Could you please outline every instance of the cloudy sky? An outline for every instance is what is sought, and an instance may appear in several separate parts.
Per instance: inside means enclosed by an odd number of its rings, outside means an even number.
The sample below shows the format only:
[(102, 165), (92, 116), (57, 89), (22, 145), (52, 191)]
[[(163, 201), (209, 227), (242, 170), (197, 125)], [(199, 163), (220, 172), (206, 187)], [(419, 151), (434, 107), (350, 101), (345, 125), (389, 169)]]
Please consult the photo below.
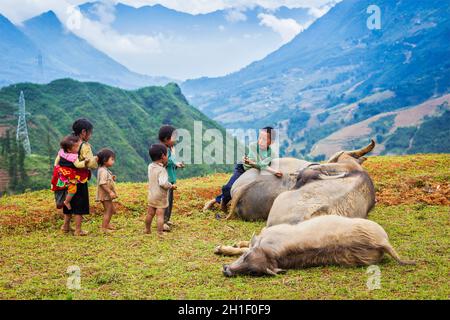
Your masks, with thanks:
[[(99, 6), (97, 14), (100, 19), (94, 21), (85, 16), (78, 10), (77, 6), (89, 0), (0, 0), (0, 13), (4, 15), (14, 23), (19, 25), (25, 20), (40, 14), (49, 10), (53, 10), (68, 29), (98, 49), (106, 53), (132, 70), (141, 73), (163, 75), (180, 79), (191, 78), (201, 76), (219, 76), (237, 70), (253, 60), (262, 58), (267, 52), (259, 52), (252, 56), (246, 56), (241, 59), (230, 57), (234, 61), (229, 61), (219, 66), (211, 60), (211, 67), (204, 63), (205, 58), (198, 54), (198, 62), (195, 56), (191, 57), (191, 69), (183, 69), (178, 66), (170, 66), (162, 60), (169, 50), (183, 51), (176, 43), (170, 43), (171, 39), (162, 34), (155, 35), (133, 34), (121, 34), (111, 26), (115, 19), (114, 4), (119, 2), (136, 7), (159, 4), (172, 9), (192, 14), (208, 13), (213, 11), (227, 9), (227, 19), (231, 24), (245, 19), (245, 8), (250, 8), (257, 5), (267, 8), (268, 12), (258, 16), (260, 27), (269, 28), (280, 37), (279, 46), (289, 41), (310, 24), (302, 25), (292, 19), (280, 19), (269, 11), (282, 6), (293, 8), (306, 8), (311, 17), (316, 18), (326, 13), (334, 2), (341, 1), (325, 0), (119, 0), (101, 0), (103, 6)], [(227, 56), (217, 57), (222, 61), (226, 60)], [(222, 24), (219, 28), (225, 28)]]

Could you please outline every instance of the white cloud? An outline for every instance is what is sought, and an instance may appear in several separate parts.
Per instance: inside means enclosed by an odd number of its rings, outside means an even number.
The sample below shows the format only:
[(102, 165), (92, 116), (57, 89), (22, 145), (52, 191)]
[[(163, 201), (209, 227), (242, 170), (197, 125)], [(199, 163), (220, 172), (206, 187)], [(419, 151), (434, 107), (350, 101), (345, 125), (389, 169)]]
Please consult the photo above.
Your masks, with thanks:
[(247, 16), (241, 11), (238, 9), (230, 9), (232, 10), (227, 10), (225, 14), (225, 19), (229, 22), (234, 23), (238, 22), (245, 21), (247, 20)]
[(284, 42), (288, 42), (294, 38), (297, 34), (303, 31), (303, 27), (293, 19), (280, 19), (273, 15), (269, 14), (262, 13), (257, 16), (260, 20), (260, 24), (271, 28), (275, 32), (279, 33)]
[[(272, 51), (279, 47), (279, 43), (287, 42), (307, 26), (290, 19), (280, 19), (276, 17), (276, 9), (283, 5), (289, 8), (305, 8), (309, 10), (310, 15), (317, 17), (334, 4), (333, 0), (0, 0), (0, 12), (16, 24), (50, 10), (55, 12), (66, 28), (87, 41), (92, 45), (134, 71), (151, 74), (162, 74), (176, 78), (207, 76), (219, 76), (241, 68), (251, 62), (262, 58)], [(159, 4), (176, 10), (193, 14), (207, 13), (219, 10), (225, 10), (229, 21), (243, 21), (247, 18), (245, 14), (246, 9), (252, 8), (257, 5), (265, 8), (266, 14), (260, 15), (261, 33), (267, 26), (279, 34), (281, 41), (277, 44), (265, 45), (260, 34), (244, 34), (234, 39), (230, 38), (222, 42), (200, 43), (193, 49), (175, 36), (171, 39), (167, 34), (159, 35), (120, 34), (112, 26), (115, 19), (114, 5), (119, 2), (136, 7)], [(239, 52), (230, 59), (230, 55), (225, 53), (229, 52), (230, 48), (240, 48), (239, 43), (242, 39), (247, 43), (257, 38), (262, 39), (254, 41), (254, 49), (247, 52)], [(76, 6), (89, 1), (93, 2), (98, 1), (102, 3), (93, 8), (91, 13), (99, 19), (90, 19), (78, 10)], [(228, 29), (225, 24), (218, 26), (218, 30), (224, 31)], [(232, 47), (227, 43), (236, 43)], [(172, 64), (175, 60), (179, 64)]]
[(218, 10), (237, 8), (250, 8), (258, 5), (268, 9), (274, 9), (283, 6), (290, 8), (314, 8), (321, 7), (330, 3), (339, 2), (342, 0), (121, 0), (120, 2), (137, 7), (145, 5), (161, 4), (167, 7), (180, 11), (187, 12), (193, 14), (207, 13)]
[(115, 20), (113, 1), (104, 1), (93, 9), (98, 16), (100, 21), (91, 20), (82, 14), (78, 8), (67, 3), (66, 9), (56, 11), (56, 13), (65, 26), (65, 27), (78, 36), (86, 40), (99, 50), (103, 51), (112, 57), (118, 59), (125, 55), (134, 54), (140, 54), (160, 52), (160, 37), (151, 37), (146, 35), (124, 34), (120, 34), (112, 28), (110, 24)]
[(115, 18), (115, 4), (113, 0), (107, 1), (103, 0), (102, 2), (98, 2), (90, 9), (91, 13), (95, 14), (99, 19), (99, 20), (102, 24), (106, 24), (109, 25), (114, 22)]
[[(109, 2), (117, 3), (119, 2), (136, 7), (159, 4), (180, 11), (187, 12), (193, 14), (208, 13), (217, 10), (240, 8), (250, 8), (258, 5), (268, 9), (274, 9), (283, 6), (290, 8), (307, 8), (312, 10), (311, 13), (317, 16), (324, 13), (327, 8), (342, 0), (112, 0)], [(4, 14), (15, 23), (19, 23), (26, 19), (30, 18), (48, 10), (52, 10), (56, 11), (56, 8), (68, 5), (77, 5), (90, 1), (88, 0), (0, 0), (0, 13)], [(100, 2), (106, 2), (110, 0), (100, 0)]]
[(316, 18), (319, 18), (327, 13), (335, 4), (334, 2), (330, 2), (330, 3), (322, 5), (323, 6), (311, 7), (309, 8), (308, 13), (312, 16)]
[(58, 11), (66, 10), (69, 5), (78, 5), (87, 1), (82, 0), (69, 0), (65, 1), (57, 0), (0, 0), (0, 13), (4, 15), (14, 23), (17, 24), (21, 24), (23, 21), (33, 17), (49, 10)]

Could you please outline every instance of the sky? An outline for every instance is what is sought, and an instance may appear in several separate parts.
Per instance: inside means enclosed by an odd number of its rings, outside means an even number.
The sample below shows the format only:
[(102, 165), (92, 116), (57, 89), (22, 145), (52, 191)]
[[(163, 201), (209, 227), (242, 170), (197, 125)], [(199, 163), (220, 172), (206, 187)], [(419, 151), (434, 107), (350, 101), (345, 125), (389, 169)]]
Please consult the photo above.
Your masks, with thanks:
[[(159, 4), (172, 9), (193, 14), (207, 13), (219, 10), (227, 9), (227, 22), (234, 23), (245, 19), (245, 9), (258, 5), (268, 9), (268, 13), (259, 14), (260, 26), (272, 29), (280, 38), (280, 46), (288, 42), (309, 25), (301, 25), (293, 19), (281, 19), (269, 12), (283, 5), (290, 8), (307, 8), (311, 16), (315, 18), (322, 16), (330, 9), (332, 0), (119, 0), (101, 0), (102, 5), (98, 7), (98, 13), (99, 20), (94, 21), (85, 16), (78, 10), (77, 6), (89, 0), (0, 0), (0, 13), (4, 15), (15, 24), (20, 25), (23, 21), (38, 15), (49, 10), (53, 10), (68, 29), (97, 48), (134, 71), (142, 73), (167, 76), (180, 79), (192, 78), (202, 76), (221, 76), (245, 66), (241, 64), (252, 62), (247, 60), (230, 62), (221, 67), (214, 63), (202, 69), (198, 67), (204, 57), (199, 56), (199, 61), (193, 61), (191, 70), (181, 70), (179, 67), (161, 63), (166, 50), (184, 50), (179, 48), (177, 43), (170, 43), (171, 39), (161, 34), (156, 35), (130, 34), (121, 34), (111, 26), (115, 18), (114, 5), (119, 2), (136, 7)], [(261, 53), (251, 59), (262, 58)], [(155, 63), (148, 63), (150, 59), (154, 59)]]

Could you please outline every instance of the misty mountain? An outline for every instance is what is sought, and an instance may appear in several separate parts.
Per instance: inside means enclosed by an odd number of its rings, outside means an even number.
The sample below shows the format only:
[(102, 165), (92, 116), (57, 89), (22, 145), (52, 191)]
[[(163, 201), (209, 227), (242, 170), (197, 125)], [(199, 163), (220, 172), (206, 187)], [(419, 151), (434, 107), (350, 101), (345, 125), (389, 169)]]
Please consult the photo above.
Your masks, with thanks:
[[(192, 14), (181, 12), (158, 5), (137, 8), (119, 3), (112, 8), (100, 2), (84, 4), (80, 6), (81, 12), (90, 19), (96, 21), (106, 18), (112, 20), (111, 27), (121, 34), (145, 35), (152, 37), (160, 43), (160, 51), (122, 61), (135, 70), (143, 67), (177, 79), (207, 75), (222, 75), (238, 70), (254, 61), (262, 58), (285, 43), (281, 35), (268, 26), (261, 24), (260, 14), (270, 15), (278, 19), (289, 19), (302, 26), (309, 24), (316, 19), (306, 8), (293, 8), (281, 7), (272, 11), (259, 6), (248, 8), (220, 10), (205, 14)], [(166, 67), (169, 60), (172, 67)]]
[(169, 80), (163, 78), (146, 76), (132, 72), (125, 67), (93, 47), (89, 43), (66, 30), (53, 12), (50, 11), (24, 22), (22, 27), (17, 27), (4, 17), (0, 15), (0, 46), (2, 53), (0, 60), (0, 85), (26, 81), (40, 83), (45, 83), (55, 79), (68, 77), (85, 81), (97, 81), (125, 88), (136, 88), (156, 84), (163, 84)]
[[(296, 155), (308, 156), (316, 143), (339, 130), (384, 112), (415, 106), (430, 99), (442, 96), (450, 91), (450, 3), (436, 0), (424, 1), (378, 1), (377, 4), (381, 10), (381, 29), (369, 30), (366, 23), (369, 16), (367, 9), (372, 2), (365, 0), (343, 0), (290, 42), (268, 56), (229, 76), (216, 78), (202, 78), (184, 82), (181, 87), (190, 101), (209, 116), (230, 128), (262, 126), (272, 124), (285, 128), (289, 137), (284, 143), (286, 152)], [(395, 152), (402, 152), (397, 148)]]
[(23, 80), (23, 75), (28, 73), (28, 79), (34, 79), (37, 75), (37, 59), (39, 52), (39, 50), (31, 40), (26, 36), (14, 25), (5, 17), (0, 14), (0, 86), (4, 85), (11, 82), (17, 82)]

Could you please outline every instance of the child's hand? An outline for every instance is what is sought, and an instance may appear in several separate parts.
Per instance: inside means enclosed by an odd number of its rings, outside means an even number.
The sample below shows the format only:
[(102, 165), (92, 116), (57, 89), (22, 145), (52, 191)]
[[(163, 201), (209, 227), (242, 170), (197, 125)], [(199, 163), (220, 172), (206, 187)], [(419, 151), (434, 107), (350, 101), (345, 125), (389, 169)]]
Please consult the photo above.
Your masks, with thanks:
[(256, 162), (253, 161), (248, 158), (247, 158), (245, 162), (245, 164), (253, 166), (256, 165)]
[(184, 168), (185, 166), (183, 162), (178, 162), (176, 165), (177, 168)]
[(177, 185), (173, 184), (175, 185), (172, 185), (171, 189), (173, 190), (177, 190)]
[(112, 199), (116, 199), (117, 197), (116, 193), (114, 192), (110, 192), (110, 198)]
[(284, 175), (283, 174), (281, 171), (278, 171), (274, 173), (275, 176), (279, 178), (280, 178)]
[(114, 174), (112, 177), (113, 182), (114, 181), (116, 181), (116, 176)]

